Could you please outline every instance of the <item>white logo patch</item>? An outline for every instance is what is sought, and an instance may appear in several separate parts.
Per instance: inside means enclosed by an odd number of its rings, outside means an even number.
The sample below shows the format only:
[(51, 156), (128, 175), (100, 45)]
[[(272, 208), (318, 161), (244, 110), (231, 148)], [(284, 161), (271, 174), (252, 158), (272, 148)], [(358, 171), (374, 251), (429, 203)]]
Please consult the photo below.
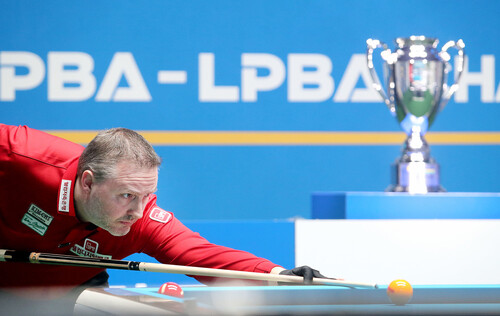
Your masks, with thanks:
[(69, 212), (69, 196), (71, 188), (71, 185), (72, 181), (70, 180), (62, 180), (59, 195), (59, 211), (62, 212)]
[(83, 247), (77, 244), (76, 244), (69, 250), (72, 252), (82, 257), (98, 258), (105, 259), (111, 259), (112, 257), (113, 256), (100, 254), (97, 251), (99, 245), (97, 242), (90, 239), (85, 239), (84, 245)]
[(34, 204), (31, 204), (29, 208), (27, 213), (25, 213), (22, 219), (22, 223), (29, 227), (35, 231), (43, 237), (47, 230), (53, 219), (53, 216), (52, 216), (41, 209)]
[(171, 218), (173, 216), (168, 212), (158, 207), (155, 207), (150, 213), (149, 217), (153, 220), (163, 223), (167, 223)]

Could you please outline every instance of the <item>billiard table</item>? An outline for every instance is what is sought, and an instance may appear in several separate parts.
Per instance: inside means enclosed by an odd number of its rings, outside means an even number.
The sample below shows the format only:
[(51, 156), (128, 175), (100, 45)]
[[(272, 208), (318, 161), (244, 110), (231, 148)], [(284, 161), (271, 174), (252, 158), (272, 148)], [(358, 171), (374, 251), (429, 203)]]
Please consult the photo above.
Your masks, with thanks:
[(356, 289), (334, 286), (261, 286), (243, 287), (235, 286), (227, 287), (183, 286), (184, 298), (178, 298), (157, 293), (158, 288), (116, 288), (90, 289), (83, 292), (78, 299), (75, 308), (75, 315), (157, 315), (174, 314), (197, 315), (324, 315), (341, 314), (358, 315), (377, 314), (390, 315), (394, 314), (407, 315), (432, 314), (465, 315), (500, 314), (500, 285), (415, 285), (413, 297), (407, 305), (398, 306), (391, 303), (386, 292), (388, 286), (381, 286), (377, 289)]

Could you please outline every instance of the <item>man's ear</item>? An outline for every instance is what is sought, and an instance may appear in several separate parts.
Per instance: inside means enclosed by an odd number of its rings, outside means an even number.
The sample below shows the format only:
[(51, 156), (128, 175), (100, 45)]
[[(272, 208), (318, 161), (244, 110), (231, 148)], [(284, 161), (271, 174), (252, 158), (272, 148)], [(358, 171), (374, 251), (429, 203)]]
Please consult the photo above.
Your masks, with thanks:
[(94, 177), (93, 172), (90, 170), (86, 170), (82, 173), (81, 177), (81, 181), (80, 179), (82, 190), (86, 193), (90, 193), (92, 186), (93, 185), (95, 180)]

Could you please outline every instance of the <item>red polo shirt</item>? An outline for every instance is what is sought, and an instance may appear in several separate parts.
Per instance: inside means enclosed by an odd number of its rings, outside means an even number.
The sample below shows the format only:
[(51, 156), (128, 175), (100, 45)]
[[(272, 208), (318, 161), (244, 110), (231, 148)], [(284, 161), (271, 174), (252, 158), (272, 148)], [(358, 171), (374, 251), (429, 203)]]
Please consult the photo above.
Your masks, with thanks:
[[(90, 257), (98, 257), (120, 259), (137, 252), (143, 252), (164, 263), (267, 273), (277, 265), (249, 253), (213, 244), (187, 228), (170, 213), (158, 207), (156, 203), (156, 196), (152, 196), (145, 209), (143, 217), (134, 224), (127, 235), (119, 237), (113, 236), (106, 231), (91, 224), (79, 221), (75, 214), (73, 195), (78, 160), (84, 148), (68, 141), (24, 126), (17, 127), (0, 124), (0, 249), (5, 249), (68, 254)], [(27, 287), (63, 286), (74, 287), (83, 283), (102, 271), (102, 269), (24, 263), (0, 262), (0, 288)], [(210, 282), (212, 278), (198, 277), (201, 282)], [(46, 295), (51, 297), (51, 292), (47, 289)]]

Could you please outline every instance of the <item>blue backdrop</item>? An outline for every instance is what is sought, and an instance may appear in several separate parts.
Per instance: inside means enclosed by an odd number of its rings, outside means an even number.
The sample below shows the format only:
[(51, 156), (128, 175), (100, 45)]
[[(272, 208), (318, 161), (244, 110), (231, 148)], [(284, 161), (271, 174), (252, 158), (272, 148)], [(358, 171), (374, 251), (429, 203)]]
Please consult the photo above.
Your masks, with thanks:
[[(500, 95), (498, 62), (500, 26), (500, 1), (363, 1), (62, 1), (36, 2), (22, 1), (0, 1), (0, 121), (9, 124), (21, 124), (48, 131), (94, 132), (109, 127), (122, 126), (142, 131), (176, 131), (196, 133), (200, 138), (199, 143), (182, 142), (177, 144), (153, 142), (164, 161), (160, 172), (159, 195), (160, 206), (175, 212), (180, 219), (272, 219), (310, 216), (310, 196), (313, 191), (383, 191), (390, 183), (390, 165), (399, 154), (402, 142), (372, 143), (356, 137), (355, 132), (404, 134), (363, 76), (366, 39), (373, 37), (386, 42), (392, 47), (394, 38), (418, 35), (440, 38), (440, 46), (450, 40), (464, 39), (468, 61), (463, 84), (433, 125), (430, 132), (470, 133), (491, 131), (497, 140), (482, 145), (480, 137), (467, 144), (444, 141), (431, 145), (432, 153), (442, 167), (442, 184), (449, 191), (500, 192), (499, 142)], [(271, 132), (340, 132), (354, 137), (355, 141), (317, 145), (311, 141), (299, 144), (289, 135), (290, 144), (265, 144)], [(204, 138), (210, 130), (227, 132), (225, 140), (235, 131), (264, 132), (256, 143), (214, 143)]]

